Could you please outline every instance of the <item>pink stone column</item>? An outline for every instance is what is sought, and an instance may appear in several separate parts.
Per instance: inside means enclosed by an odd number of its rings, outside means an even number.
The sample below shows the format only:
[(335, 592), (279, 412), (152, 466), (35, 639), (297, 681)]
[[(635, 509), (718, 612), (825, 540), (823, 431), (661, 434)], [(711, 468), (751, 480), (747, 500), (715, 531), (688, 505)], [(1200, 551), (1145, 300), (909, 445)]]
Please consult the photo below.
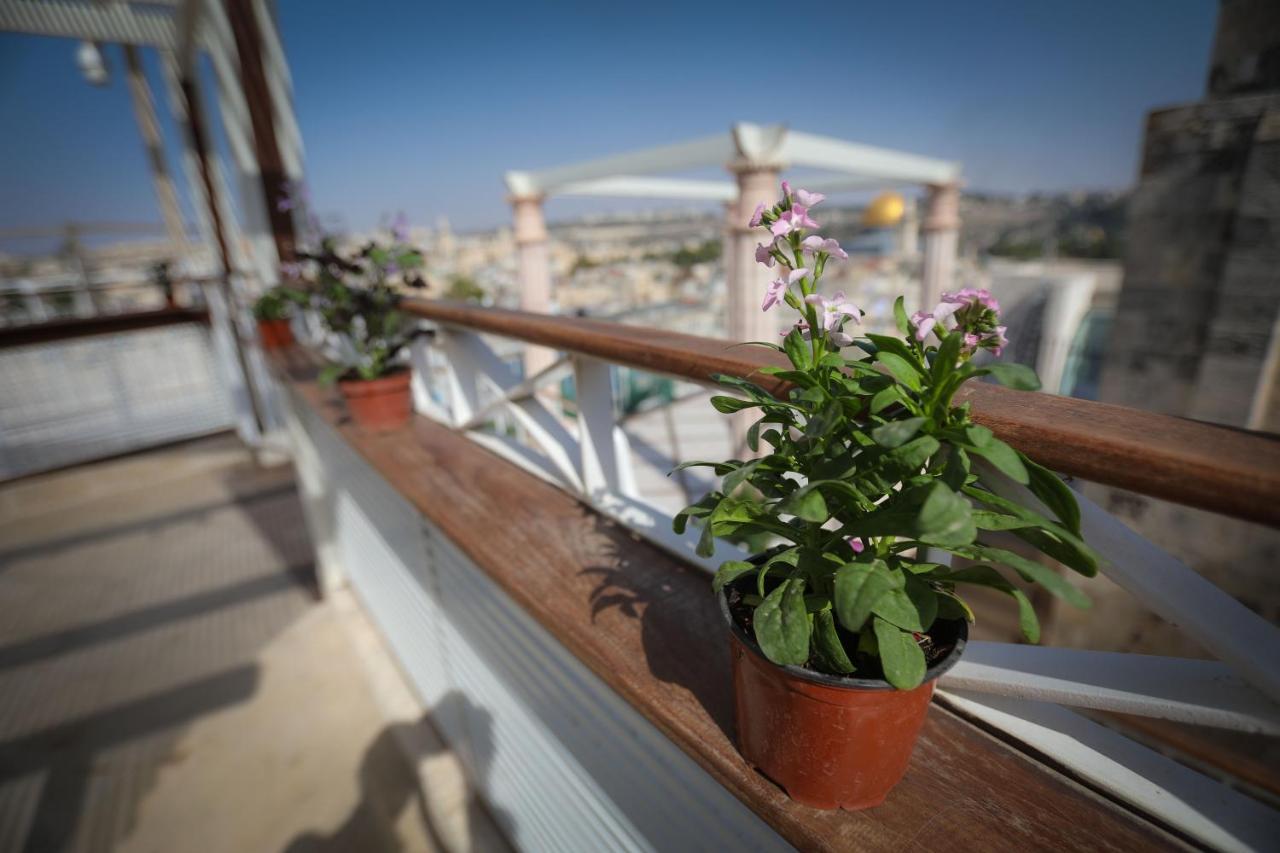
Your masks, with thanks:
[[(509, 199), (513, 209), (514, 236), (517, 246), (519, 292), (521, 310), (544, 314), (551, 311), (551, 281), (548, 250), (548, 237), (543, 210), (543, 197), (539, 195), (514, 196)], [(526, 376), (531, 376), (548, 366), (555, 360), (555, 353), (544, 347), (526, 346), (524, 362)]]
[(928, 185), (922, 226), (923, 238), (923, 259), (920, 309), (927, 310), (937, 304), (942, 292), (954, 289), (954, 283), (959, 226), (959, 183)]
[(734, 170), (738, 185), (739, 196), (730, 213), (735, 251), (732, 258), (726, 262), (727, 286), (728, 337), (735, 342), (752, 341), (775, 341), (777, 337), (778, 317), (761, 311), (761, 305), (767, 285), (773, 276), (773, 271), (755, 261), (756, 244), (767, 241), (764, 230), (750, 227), (748, 223), (757, 205), (763, 203), (769, 206), (777, 202), (780, 194), (778, 169), (774, 168), (744, 167)]
[[(775, 271), (755, 261), (755, 245), (766, 240), (766, 231), (747, 225), (756, 207), (760, 202), (771, 207), (780, 197), (779, 172), (777, 167), (745, 166), (731, 166), (738, 184), (738, 200), (729, 207), (732, 256), (725, 259), (726, 277), (727, 337), (735, 342), (780, 340), (777, 333), (781, 322), (778, 312), (786, 309), (776, 308), (766, 314), (761, 308), (765, 290)], [(734, 451), (736, 458), (746, 458), (752, 454), (746, 446), (746, 431), (759, 414), (751, 410), (731, 416)]]

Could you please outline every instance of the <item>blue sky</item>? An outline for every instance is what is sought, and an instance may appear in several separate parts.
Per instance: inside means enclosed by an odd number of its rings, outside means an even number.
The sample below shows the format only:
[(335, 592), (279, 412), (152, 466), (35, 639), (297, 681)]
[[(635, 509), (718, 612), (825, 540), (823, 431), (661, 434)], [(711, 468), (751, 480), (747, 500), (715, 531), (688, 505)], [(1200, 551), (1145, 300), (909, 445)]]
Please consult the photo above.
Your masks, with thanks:
[[(784, 122), (799, 129), (961, 161), (970, 188), (999, 192), (1126, 187), (1134, 180), (1145, 112), (1155, 107), (1196, 99), (1203, 90), (1217, 4), (1214, 0), (995, 2), (796, 3), (788, 16), (779, 4), (728, 3), (458, 4), (279, 0), (280, 17), (307, 154), (308, 180), (320, 211), (363, 228), (400, 209), (422, 223), (447, 214), (458, 229), (495, 225), (507, 219), (501, 173), (510, 168), (538, 168), (727, 130), (733, 121)], [(75, 220), (159, 221), (120, 69), (107, 89), (88, 87), (74, 66), (72, 42), (0, 33), (0, 228)], [(552, 216), (572, 215), (591, 203), (558, 201), (549, 208)], [(164, 94), (153, 62), (149, 68), (158, 98)], [(609, 202), (611, 209), (644, 203)]]

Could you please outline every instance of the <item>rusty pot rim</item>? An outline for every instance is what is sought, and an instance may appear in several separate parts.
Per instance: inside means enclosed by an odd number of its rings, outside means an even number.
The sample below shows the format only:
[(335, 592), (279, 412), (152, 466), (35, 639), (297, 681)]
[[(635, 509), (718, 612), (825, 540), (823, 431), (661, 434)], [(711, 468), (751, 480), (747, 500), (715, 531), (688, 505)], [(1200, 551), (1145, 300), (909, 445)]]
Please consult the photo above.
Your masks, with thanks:
[[(717, 595), (720, 610), (733, 635), (740, 641), (747, 650), (770, 666), (782, 670), (794, 678), (834, 688), (852, 690), (898, 690), (885, 680), (878, 678), (858, 678), (826, 674), (795, 665), (779, 665), (768, 659), (752, 636), (739, 626), (733, 618), (729, 608), (726, 585)], [(958, 634), (953, 648), (945, 657), (926, 670), (922, 685), (937, 679), (953, 667), (959, 660), (966, 646), (968, 634), (968, 621), (961, 620), (947, 620), (958, 624)]]
[(408, 385), (411, 378), (411, 372), (407, 366), (400, 365), (387, 373), (374, 379), (339, 379), (337, 384), (345, 394), (356, 396), (370, 396), (397, 390)]

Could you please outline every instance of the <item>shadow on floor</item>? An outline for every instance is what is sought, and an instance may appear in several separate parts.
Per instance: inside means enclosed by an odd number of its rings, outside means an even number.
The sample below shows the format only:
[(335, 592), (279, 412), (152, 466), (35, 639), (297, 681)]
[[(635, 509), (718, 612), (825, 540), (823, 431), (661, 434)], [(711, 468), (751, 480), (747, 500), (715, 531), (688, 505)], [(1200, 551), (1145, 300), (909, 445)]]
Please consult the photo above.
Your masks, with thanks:
[(132, 635), (206, 614), (214, 610), (236, 606), (263, 597), (303, 588), (315, 595), (314, 568), (310, 565), (288, 567), (278, 573), (256, 576), (229, 585), (140, 609), (96, 622), (38, 636), (0, 648), (0, 670), (28, 665), (98, 644), (116, 641)]
[[(499, 817), (503, 826), (511, 827), (510, 816), (473, 801), (461, 805), (465, 810), (465, 826), (439, 826), (438, 808), (433, 809), (432, 791), (424, 788), (430, 782), (419, 777), (418, 768), (424, 759), (450, 750), (440, 734), (438, 722), (451, 721), (451, 728), (464, 727), (468, 736), (470, 790), (484, 791), (493, 755), (492, 720), (488, 711), (471, 703), (464, 694), (454, 691), (445, 696), (417, 722), (393, 724), (384, 728), (365, 751), (358, 772), (360, 800), (340, 826), (328, 836), (310, 832), (298, 836), (287, 845), (283, 853), (345, 853), (370, 850), (395, 851), (415, 850), (423, 843), (433, 850), (482, 853), (510, 849), (503, 843), (484, 843), (486, 838), (495, 839), (493, 825)], [(419, 829), (423, 837), (414, 838)]]
[(42, 771), (45, 775), (23, 850), (27, 853), (46, 853), (64, 850), (78, 830), (97, 756), (120, 745), (191, 722), (199, 717), (246, 700), (256, 691), (259, 677), (257, 666), (242, 666), (134, 701), (0, 743), (0, 783)]

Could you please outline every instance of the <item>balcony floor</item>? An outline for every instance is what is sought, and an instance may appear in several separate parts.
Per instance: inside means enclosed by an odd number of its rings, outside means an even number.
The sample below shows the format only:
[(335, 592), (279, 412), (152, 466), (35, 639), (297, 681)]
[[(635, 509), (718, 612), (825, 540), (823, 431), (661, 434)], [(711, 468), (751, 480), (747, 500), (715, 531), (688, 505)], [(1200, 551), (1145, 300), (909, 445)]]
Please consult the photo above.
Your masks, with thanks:
[(387, 749), (386, 722), (371, 696), (360, 659), (332, 606), (318, 603), (312, 589), (311, 551), (289, 468), (257, 469), (235, 440), (222, 437), (10, 483), (0, 488), (0, 850), (236, 851), (430, 849), (422, 825), (405, 818), (413, 773)]

